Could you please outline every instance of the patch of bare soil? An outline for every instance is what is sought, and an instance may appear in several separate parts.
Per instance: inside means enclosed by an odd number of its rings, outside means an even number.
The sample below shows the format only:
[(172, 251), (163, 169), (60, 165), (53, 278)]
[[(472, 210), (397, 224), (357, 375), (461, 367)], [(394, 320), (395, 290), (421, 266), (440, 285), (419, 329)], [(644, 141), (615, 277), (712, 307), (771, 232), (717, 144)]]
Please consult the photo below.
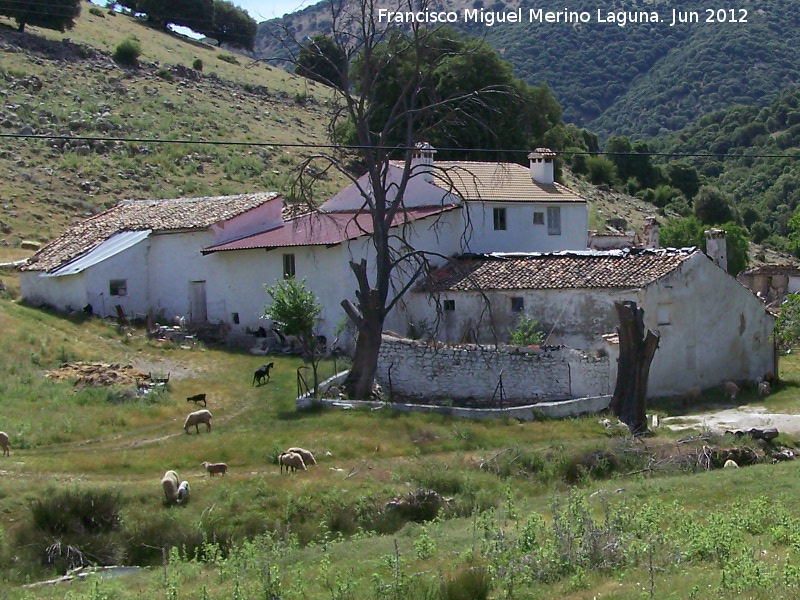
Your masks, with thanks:
[(123, 365), (116, 363), (107, 364), (101, 363), (77, 363), (63, 365), (58, 369), (47, 372), (45, 377), (59, 381), (74, 381), (76, 389), (82, 389), (88, 387), (106, 387), (114, 385), (125, 386), (136, 386), (138, 382), (150, 380), (150, 374), (136, 368), (129, 364)]
[(774, 428), (780, 432), (795, 436), (800, 435), (800, 415), (777, 413), (769, 413), (765, 407), (759, 407), (740, 406), (733, 408), (729, 408), (692, 415), (676, 417), (668, 417), (661, 419), (661, 425), (676, 431), (680, 431), (700, 428), (713, 433), (723, 434), (727, 431)]

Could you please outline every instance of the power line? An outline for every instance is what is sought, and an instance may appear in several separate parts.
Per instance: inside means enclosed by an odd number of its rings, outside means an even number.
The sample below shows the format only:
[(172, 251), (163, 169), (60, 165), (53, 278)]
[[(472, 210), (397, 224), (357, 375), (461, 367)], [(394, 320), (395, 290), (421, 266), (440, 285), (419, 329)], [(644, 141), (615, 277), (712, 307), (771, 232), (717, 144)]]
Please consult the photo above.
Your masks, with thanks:
[[(83, 141), (166, 144), (249, 146), (309, 149), (366, 150), (370, 149), (401, 152), (412, 148), (401, 146), (371, 146), (325, 143), (291, 143), (268, 141), (198, 140), (126, 137), (86, 136), (0, 133), (0, 138), (44, 140)], [(800, 153), (760, 153), (734, 154), (694, 152), (617, 152), (565, 150), (554, 152), (558, 155), (615, 156), (646, 156), (695, 158), (779, 158), (800, 159)], [(484, 148), (436, 147), (436, 151), (447, 152), (511, 154), (529, 154), (532, 150)]]

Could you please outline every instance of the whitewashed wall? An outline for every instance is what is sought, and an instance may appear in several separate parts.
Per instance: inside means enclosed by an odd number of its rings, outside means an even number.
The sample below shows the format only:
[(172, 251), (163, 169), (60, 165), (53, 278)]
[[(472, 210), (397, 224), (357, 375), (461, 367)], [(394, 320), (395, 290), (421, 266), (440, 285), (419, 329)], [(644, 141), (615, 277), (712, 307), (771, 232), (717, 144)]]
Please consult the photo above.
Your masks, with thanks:
[[(550, 252), (566, 250), (586, 250), (588, 243), (588, 203), (546, 203), (508, 202), (498, 203), (473, 201), (467, 204), (472, 231), (465, 251), (477, 253), (508, 252)], [(548, 235), (547, 220), (547, 206), (559, 206), (561, 210), (561, 235)], [(493, 208), (506, 208), (506, 230), (494, 231)], [(533, 225), (534, 212), (543, 212), (545, 223), (540, 225)]]
[[(729, 380), (751, 380), (775, 369), (771, 336), (775, 323), (761, 301), (749, 290), (714, 264), (703, 253), (698, 253), (669, 275), (642, 289), (618, 290), (529, 290), (485, 293), (489, 305), (478, 293), (462, 292), (442, 294), (440, 300), (451, 299), (455, 301), (455, 311), (445, 311), (439, 316), (431, 299), (422, 293), (413, 293), (409, 301), (411, 313), (431, 324), (439, 323), (438, 338), (450, 342), (460, 342), (468, 330), (477, 331), (479, 341), (486, 343), (508, 342), (508, 330), (515, 325), (519, 314), (511, 312), (511, 297), (523, 297), (527, 314), (539, 320), (541, 329), (550, 336), (546, 342), (590, 350), (605, 346), (601, 336), (615, 331), (619, 323), (614, 306), (614, 301), (633, 300), (645, 311), (645, 325), (661, 332), (661, 341), (651, 367), (649, 391), (650, 396), (680, 394), (695, 386), (707, 388)], [(669, 316), (669, 324), (659, 323), (659, 312), (662, 317)]]
[(508, 401), (536, 401), (605, 395), (611, 393), (611, 372), (608, 356), (598, 357), (565, 347), (533, 349), (508, 348), (499, 350), (493, 347), (471, 345), (460, 347), (436, 347), (410, 340), (384, 337), (380, 352), (377, 377), (386, 390), (391, 383), (392, 392), (410, 398), (441, 398), (491, 400), (502, 376), (504, 395)]
[(88, 302), (85, 278), (84, 273), (60, 277), (44, 277), (41, 272), (25, 271), (19, 274), (22, 294), (23, 298), (32, 305), (48, 304), (60, 310), (66, 311), (82, 309)]

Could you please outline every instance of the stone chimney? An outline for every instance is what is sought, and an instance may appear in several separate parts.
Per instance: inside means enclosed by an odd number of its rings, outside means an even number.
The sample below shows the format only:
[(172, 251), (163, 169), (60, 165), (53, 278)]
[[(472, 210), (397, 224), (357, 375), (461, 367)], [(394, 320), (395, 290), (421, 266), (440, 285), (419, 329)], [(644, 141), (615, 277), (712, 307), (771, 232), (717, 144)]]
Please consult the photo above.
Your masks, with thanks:
[(642, 247), (646, 249), (655, 249), (659, 247), (659, 223), (655, 217), (647, 217), (644, 223), (642, 233)]
[(411, 172), (412, 176), (421, 176), (425, 182), (432, 183), (434, 179), (434, 155), (436, 152), (435, 148), (427, 142), (419, 142), (415, 144), (415, 148), (412, 154), (411, 167)]
[(722, 269), (727, 272), (727, 262), (726, 233), (724, 230), (714, 228), (709, 230), (705, 231), (706, 245), (706, 253), (711, 260)]
[(537, 148), (528, 155), (530, 162), (530, 167), (531, 177), (533, 181), (542, 184), (553, 184), (554, 180), (554, 172), (553, 161), (556, 154), (549, 149), (545, 148)]

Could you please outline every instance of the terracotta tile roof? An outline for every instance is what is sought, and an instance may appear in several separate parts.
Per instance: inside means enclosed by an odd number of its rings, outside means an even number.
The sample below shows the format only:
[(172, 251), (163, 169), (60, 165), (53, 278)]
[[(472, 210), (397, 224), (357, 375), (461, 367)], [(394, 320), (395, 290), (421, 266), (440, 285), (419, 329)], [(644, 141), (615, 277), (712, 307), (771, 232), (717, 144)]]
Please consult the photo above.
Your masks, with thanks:
[(533, 255), (485, 255), (458, 259), (437, 270), (422, 284), (420, 291), (429, 291), (520, 290), (615, 288), (636, 288), (644, 286), (666, 275), (679, 267), (685, 261), (700, 252), (693, 248), (680, 249), (567, 252)]
[(191, 229), (204, 229), (215, 223), (226, 220), (255, 208), (277, 196), (274, 192), (228, 196), (139, 201), (125, 201), (110, 209), (77, 224), (61, 236), (40, 249), (22, 270), (35, 271), (50, 271), (86, 253), (113, 235), (123, 231), (137, 231), (149, 229), (160, 231)]
[[(315, 212), (301, 216), (273, 229), (233, 241), (203, 249), (203, 255), (220, 251), (318, 245), (334, 245), (372, 233), (372, 221), (368, 212), (335, 212), (327, 213)], [(393, 220), (393, 226), (411, 222), (458, 208), (458, 205), (445, 205), (436, 207), (421, 207), (407, 210), (397, 214)]]
[(586, 202), (586, 199), (559, 183), (547, 184), (536, 183), (532, 180), (529, 168), (513, 163), (503, 163), (460, 161), (435, 161), (435, 183), (440, 187), (450, 190), (452, 186), (457, 193), (466, 200), (509, 202), (529, 201), (550, 202)]
[(795, 276), (800, 275), (800, 266), (791, 264), (767, 264), (765, 265), (755, 266), (741, 272), (739, 275), (790, 275)]

